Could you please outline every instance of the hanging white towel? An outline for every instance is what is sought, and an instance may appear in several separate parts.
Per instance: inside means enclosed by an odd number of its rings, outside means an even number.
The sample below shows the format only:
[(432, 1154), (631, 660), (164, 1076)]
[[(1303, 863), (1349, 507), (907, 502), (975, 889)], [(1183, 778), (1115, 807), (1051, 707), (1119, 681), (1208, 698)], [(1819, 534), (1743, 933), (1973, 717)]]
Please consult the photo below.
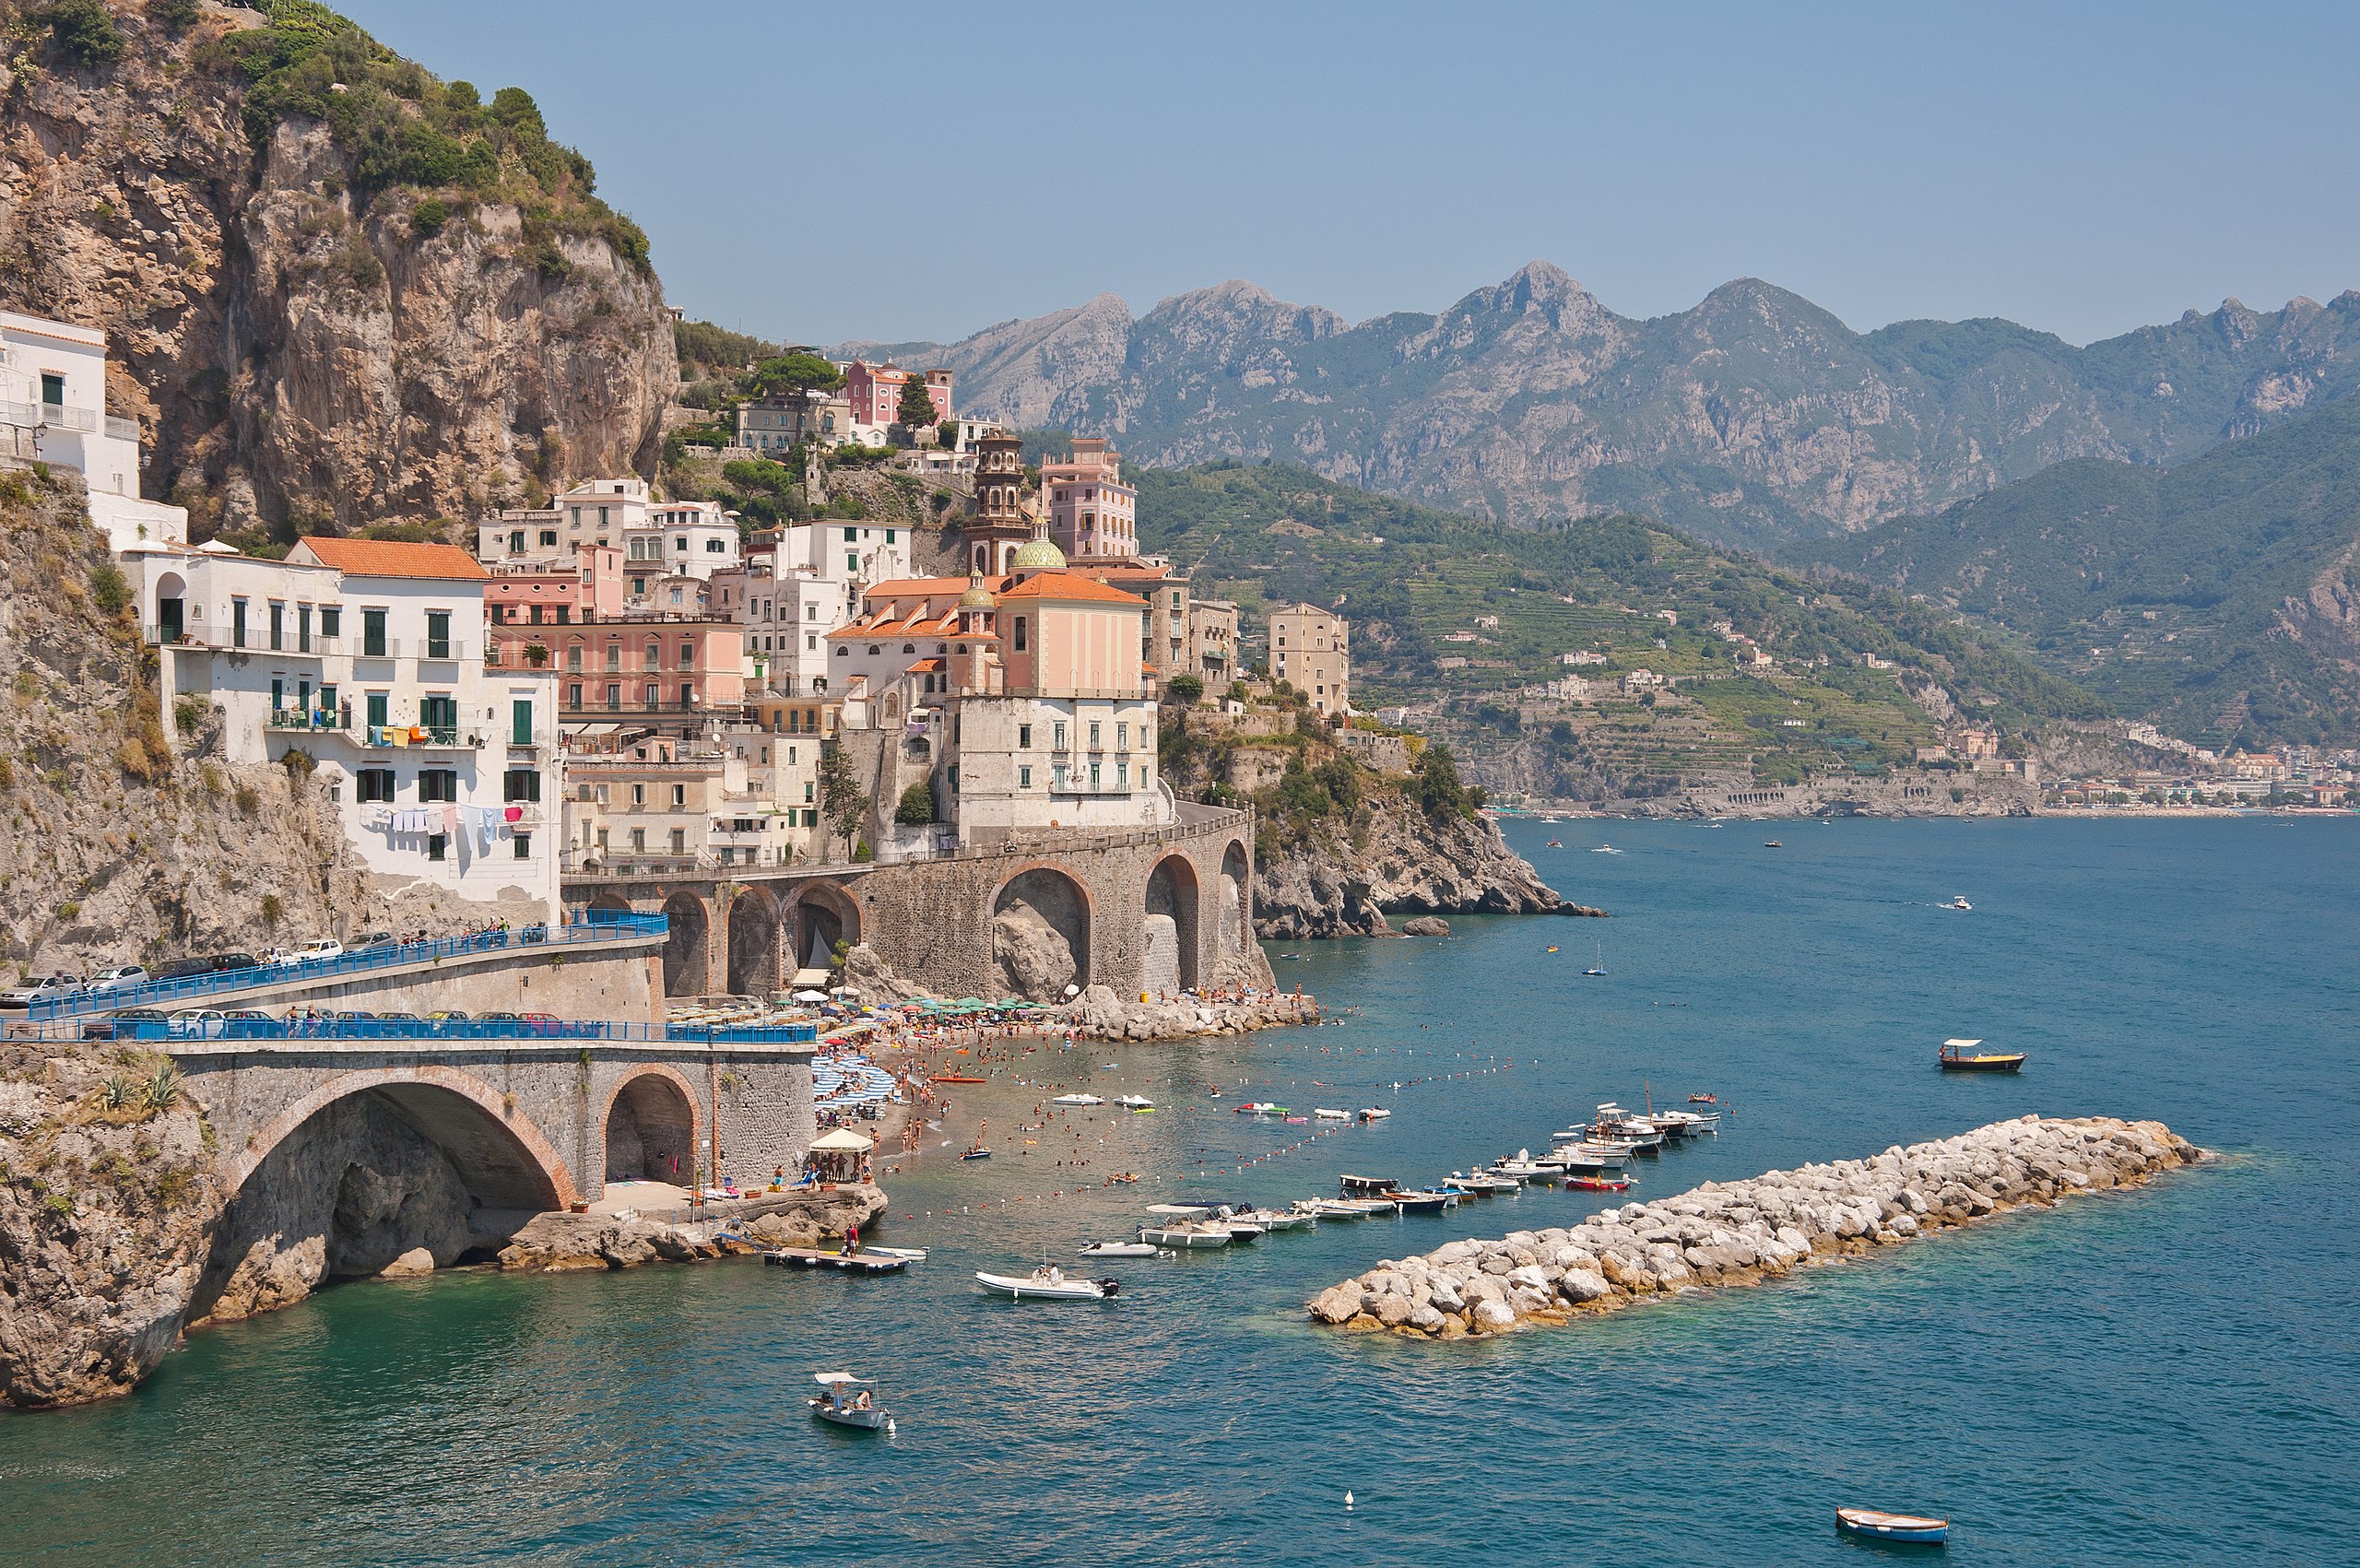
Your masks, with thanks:
[(489, 854), (493, 843), (495, 815), (490, 809), (478, 809), (476, 813), (479, 853)]

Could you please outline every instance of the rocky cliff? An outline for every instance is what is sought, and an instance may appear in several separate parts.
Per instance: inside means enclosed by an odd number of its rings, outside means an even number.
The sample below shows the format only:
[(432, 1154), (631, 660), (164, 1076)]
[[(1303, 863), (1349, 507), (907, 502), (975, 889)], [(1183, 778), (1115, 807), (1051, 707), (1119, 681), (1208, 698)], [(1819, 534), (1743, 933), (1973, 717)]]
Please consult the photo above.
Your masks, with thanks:
[(395, 517), (465, 517), (583, 474), (655, 471), (661, 407), (678, 382), (672, 328), (639, 232), (589, 195), (589, 165), (547, 140), (530, 100), (509, 88), (485, 106), (467, 84), (440, 82), (320, 7), (277, 0), (264, 12), (193, 6), (194, 19), (111, 0), (112, 46), (28, 21), (0, 72), (0, 304), (110, 333), (110, 411), (139, 420), (147, 448), (146, 493), (189, 503), (197, 530), (319, 530)]
[(1280, 940), (1384, 933), (1390, 914), (1425, 915), (1483, 913), (1519, 914), (1598, 914), (1603, 912), (1569, 902), (1544, 883), (1531, 864), (1509, 848), (1493, 821), (1452, 813), (1437, 818), (1398, 796), (1375, 804), (1363, 822), (1331, 834), (1314, 834), (1266, 856), (1257, 882), (1255, 921), (1257, 936)]
[(1354, 325), (1236, 281), (1164, 300), (1138, 320), (1112, 295), (1047, 317), (999, 324), (958, 344), (850, 345), (958, 371), (963, 407), (1018, 424), (1115, 438), (1129, 457), (1163, 466), (1229, 457), (1294, 462), (1350, 484), (1468, 508), (1515, 523), (1621, 510), (1644, 512), (1711, 540), (1758, 545), (1829, 534), (1978, 493), (2069, 457), (2093, 455), (2158, 464), (2256, 430), (2360, 386), (2360, 292), (2257, 312), (2232, 299), (2213, 312), (2083, 348), (2001, 321), (1900, 323), (1863, 335), (1797, 295), (1752, 278), (1723, 285), (1691, 310), (1643, 322), (1613, 313), (1558, 267), (1538, 261), (1436, 314), (1400, 312)]

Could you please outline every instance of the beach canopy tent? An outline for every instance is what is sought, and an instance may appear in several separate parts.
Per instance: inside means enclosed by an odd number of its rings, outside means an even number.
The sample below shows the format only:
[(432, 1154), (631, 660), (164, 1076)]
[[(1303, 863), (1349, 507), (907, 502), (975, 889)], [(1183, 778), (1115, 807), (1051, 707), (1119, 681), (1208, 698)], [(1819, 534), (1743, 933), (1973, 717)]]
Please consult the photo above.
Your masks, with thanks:
[(789, 984), (796, 990), (820, 988), (826, 987), (833, 977), (833, 971), (824, 967), (813, 968), (808, 967), (796, 970)]
[(815, 1139), (807, 1155), (806, 1169), (821, 1181), (859, 1181), (861, 1168), (873, 1147), (873, 1140), (858, 1132), (844, 1127), (824, 1133)]
[(796, 991), (792, 994), (792, 1000), (800, 1003), (817, 1003), (825, 1002), (828, 998), (825, 993), (818, 990), (806, 989)]

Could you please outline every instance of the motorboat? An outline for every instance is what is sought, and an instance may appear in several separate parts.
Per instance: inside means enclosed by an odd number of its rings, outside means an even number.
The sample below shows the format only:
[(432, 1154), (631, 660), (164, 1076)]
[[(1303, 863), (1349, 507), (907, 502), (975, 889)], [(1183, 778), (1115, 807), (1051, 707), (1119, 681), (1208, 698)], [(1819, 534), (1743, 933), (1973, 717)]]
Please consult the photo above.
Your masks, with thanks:
[(1621, 855), (1624, 852), (1610, 844), (1603, 843), (1591, 849), (1591, 853), (1608, 855)]
[(1093, 1107), (1103, 1105), (1105, 1102), (1102, 1097), (1083, 1092), (1076, 1092), (1056, 1097), (1050, 1103), (1072, 1107)]
[(1456, 1185), (1477, 1196), (1485, 1197), (1513, 1193), (1518, 1190), (1519, 1184), (1510, 1178), (1495, 1177), (1481, 1169), (1471, 1173), (1452, 1172), (1447, 1185)]
[(1266, 1232), (1310, 1229), (1316, 1222), (1316, 1217), (1310, 1214), (1291, 1210), (1279, 1210), (1264, 1208), (1249, 1210), (1236, 1218)]
[(1221, 1248), (1231, 1244), (1233, 1233), (1228, 1226), (1198, 1220), (1142, 1227), (1139, 1233), (1140, 1242), (1159, 1247), (1184, 1250)]
[(1120, 1288), (1118, 1280), (1066, 1277), (1062, 1269), (1054, 1265), (1043, 1265), (1025, 1276), (1012, 1276), (979, 1271), (974, 1276), (985, 1291), (1017, 1300), (1032, 1299), (1050, 1301), (1096, 1301), (1113, 1298)]
[(1652, 1114), (1649, 1119), (1683, 1138), (1692, 1138), (1703, 1133), (1717, 1133), (1719, 1119), (1718, 1114), (1692, 1112), (1669, 1109)]
[(2020, 1070), (2027, 1058), (2025, 1054), (1980, 1053), (1975, 1049), (1983, 1043), (1979, 1039), (1951, 1039), (1944, 1042), (1938, 1059), (1941, 1069), (1949, 1072), (2015, 1072)]
[(1392, 1177), (1363, 1176), (1347, 1173), (1339, 1177), (1340, 1189), (1347, 1197), (1388, 1194), (1398, 1188), (1398, 1183)]
[(1121, 1097), (1117, 1102), (1122, 1108), (1131, 1111), (1150, 1110), (1154, 1108), (1154, 1101), (1143, 1096), (1127, 1094)]
[(1359, 1120), (1363, 1123), (1371, 1123), (1390, 1118), (1392, 1114), (1388, 1109), (1375, 1107), (1363, 1108), (1358, 1114)]
[(1561, 849), (1564, 847), (1562, 842), (1552, 838), (1547, 842), (1544, 847), (1552, 849)]
[(1457, 1194), (1444, 1191), (1405, 1190), (1391, 1194), (1391, 1200), (1402, 1214), (1436, 1214), (1456, 1207), (1459, 1200)]
[(1288, 1108), (1271, 1102), (1249, 1102), (1235, 1108), (1235, 1114), (1243, 1115), (1254, 1115), (1286, 1114)]
[(854, 1256), (894, 1259), (905, 1262), (925, 1261), (928, 1255), (925, 1248), (904, 1248), (877, 1245), (862, 1243)]
[(1566, 1177), (1596, 1176), (1622, 1173), (1625, 1167), (1627, 1155), (1609, 1149), (1596, 1149), (1584, 1145), (1574, 1145), (1552, 1150), (1552, 1161), (1558, 1162)]
[(1164, 1249), (1142, 1240), (1130, 1242), (1099, 1241), (1086, 1244), (1078, 1249), (1078, 1255), (1086, 1257), (1108, 1257), (1129, 1258), (1159, 1256)]
[(1569, 1174), (1564, 1184), (1568, 1189), (1588, 1191), (1621, 1192), (1627, 1191), (1634, 1184), (1634, 1179), (1626, 1174), (1600, 1173), (1589, 1174)]
[(1550, 1184), (1562, 1179), (1565, 1173), (1564, 1164), (1533, 1160), (1528, 1150), (1519, 1150), (1516, 1159), (1499, 1161), (1493, 1169), (1520, 1183)]
[(1688, 1099), (1691, 1104), (1716, 1104), (1719, 1103), (1716, 1095), (1709, 1092), (1691, 1093)]
[(1774, 840), (1764, 842), (1764, 847), (1774, 848), (1783, 848), (1781, 841)]
[(991, 1158), (992, 1152), (988, 1148), (977, 1145), (962, 1152), (958, 1158), (962, 1161), (971, 1161), (986, 1160)]
[(1294, 1207), (1297, 1211), (1311, 1215), (1316, 1220), (1359, 1220), (1370, 1217), (1373, 1212), (1389, 1211), (1390, 1206), (1358, 1200), (1339, 1200), (1314, 1198), (1298, 1201)]
[(1964, 912), (1971, 911), (1973, 906), (1963, 894), (1954, 897), (1948, 903), (1940, 907)]
[(1251, 1243), (1259, 1239), (1265, 1232), (1265, 1228), (1242, 1216), (1223, 1218), (1216, 1223), (1229, 1232), (1233, 1244)]
[(1315, 1120), (1327, 1121), (1350, 1121), (1351, 1113), (1342, 1109), (1329, 1108), (1316, 1108), (1313, 1114)]
[(878, 1398), (874, 1382), (846, 1372), (823, 1372), (814, 1375), (822, 1391), (806, 1401), (814, 1416), (820, 1421), (851, 1430), (892, 1432), (895, 1429), (891, 1411)]
[(1852, 1508), (1836, 1509), (1838, 1529), (1884, 1541), (1932, 1544), (1947, 1542), (1949, 1519), (1891, 1514), (1874, 1510)]

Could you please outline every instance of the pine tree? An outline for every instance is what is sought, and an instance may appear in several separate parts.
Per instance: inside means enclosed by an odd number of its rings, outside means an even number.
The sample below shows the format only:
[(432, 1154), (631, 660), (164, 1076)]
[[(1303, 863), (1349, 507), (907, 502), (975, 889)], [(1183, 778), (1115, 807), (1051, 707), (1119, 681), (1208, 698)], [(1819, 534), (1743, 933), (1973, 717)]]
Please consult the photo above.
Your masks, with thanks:
[(914, 432), (937, 422), (938, 414), (923, 376), (913, 373), (903, 383), (897, 410), (897, 420)]

